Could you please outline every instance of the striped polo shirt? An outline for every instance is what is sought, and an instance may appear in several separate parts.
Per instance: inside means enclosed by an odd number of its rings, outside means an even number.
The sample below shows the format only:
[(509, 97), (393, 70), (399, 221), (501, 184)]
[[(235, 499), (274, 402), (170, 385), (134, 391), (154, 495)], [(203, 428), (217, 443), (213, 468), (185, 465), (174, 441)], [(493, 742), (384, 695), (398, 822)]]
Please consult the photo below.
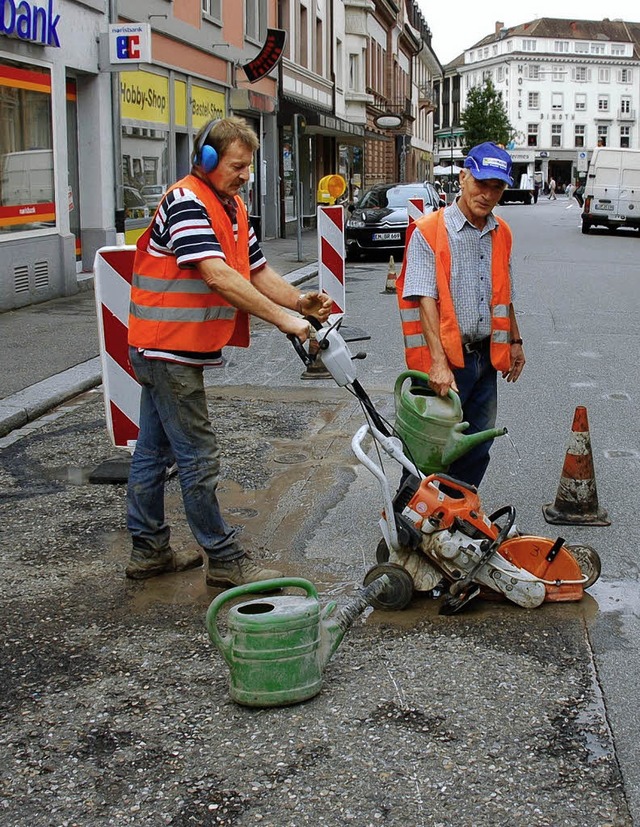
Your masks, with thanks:
[[(147, 252), (152, 255), (163, 256), (174, 255), (180, 268), (195, 269), (198, 262), (211, 258), (225, 259), (225, 255), (219, 243), (204, 205), (190, 189), (180, 187), (172, 190), (166, 195), (155, 214)], [(185, 351), (173, 352), (146, 349), (142, 352), (146, 357), (198, 366), (217, 365), (221, 363), (219, 351), (206, 354)], [(256, 273), (267, 264), (259, 244), (254, 229), (249, 226), (249, 251), (250, 273)], [(232, 222), (234, 236), (237, 242), (238, 232), (236, 203), (233, 199), (220, 199)]]

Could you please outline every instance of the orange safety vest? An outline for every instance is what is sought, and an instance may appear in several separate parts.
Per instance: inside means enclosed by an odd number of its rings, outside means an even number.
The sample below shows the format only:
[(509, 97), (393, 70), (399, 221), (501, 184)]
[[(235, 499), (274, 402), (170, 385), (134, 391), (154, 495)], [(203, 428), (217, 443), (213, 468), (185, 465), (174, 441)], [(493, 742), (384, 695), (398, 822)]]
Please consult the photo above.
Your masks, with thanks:
[[(147, 250), (153, 222), (138, 241), (134, 260), (130, 302), (128, 342), (133, 347), (202, 353), (220, 350), (227, 345), (247, 347), (250, 339), (248, 314), (234, 307), (206, 284), (197, 269), (181, 269), (174, 255), (151, 255)], [(172, 185), (169, 191), (183, 186), (193, 192), (205, 206), (217, 239), (225, 255), (226, 263), (246, 279), (250, 278), (248, 218), (243, 201), (236, 195), (238, 236), (235, 240), (231, 221), (219, 199), (207, 184), (195, 176), (189, 175)]]
[[(451, 267), (451, 256), (443, 209), (422, 217), (408, 228), (406, 246), (414, 230), (419, 230), (435, 254), (435, 269), (440, 327), (439, 333), (444, 351), (451, 366), (459, 368), (464, 367), (464, 357), (461, 336), (450, 289)], [(509, 370), (511, 365), (510, 344), (510, 321), (509, 310), (511, 299), (509, 264), (512, 242), (511, 231), (505, 222), (496, 217), (500, 228), (492, 234), (492, 279), (490, 357), (492, 365), (499, 371)], [(403, 294), (407, 256), (405, 255), (400, 275), (397, 280), (396, 289), (401, 319), (407, 368), (428, 373), (431, 363), (431, 356), (424, 335), (420, 318), (420, 302), (403, 299)]]

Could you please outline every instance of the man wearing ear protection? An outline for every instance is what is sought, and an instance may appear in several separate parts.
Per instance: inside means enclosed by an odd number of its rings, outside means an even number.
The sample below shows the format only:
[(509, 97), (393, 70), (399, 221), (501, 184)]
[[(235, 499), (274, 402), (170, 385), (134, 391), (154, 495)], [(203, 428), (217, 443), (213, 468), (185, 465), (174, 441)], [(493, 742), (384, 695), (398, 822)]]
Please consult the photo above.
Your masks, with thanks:
[(309, 323), (287, 310), (326, 321), (332, 304), (329, 297), (318, 292), (302, 293), (268, 267), (238, 192), (247, 183), (258, 138), (243, 119), (232, 117), (208, 122), (195, 137), (192, 172), (172, 186), (164, 196), (147, 231), (139, 238), (134, 262), (129, 321), (129, 358), (141, 387), (140, 430), (130, 469), (127, 497), (127, 524), (133, 547), (126, 575), (134, 580), (193, 568), (203, 564), (199, 551), (173, 552), (164, 511), (164, 487), (166, 468), (176, 461), (187, 519), (192, 532), (207, 556), (206, 584), (224, 588), (282, 576), (279, 571), (265, 567), (251, 558), (221, 514), (216, 493), (219, 478), (220, 452), (208, 415), (202, 372), (224, 346), (248, 347), (250, 340), (249, 317), (250, 313), (305, 341), (309, 334)]

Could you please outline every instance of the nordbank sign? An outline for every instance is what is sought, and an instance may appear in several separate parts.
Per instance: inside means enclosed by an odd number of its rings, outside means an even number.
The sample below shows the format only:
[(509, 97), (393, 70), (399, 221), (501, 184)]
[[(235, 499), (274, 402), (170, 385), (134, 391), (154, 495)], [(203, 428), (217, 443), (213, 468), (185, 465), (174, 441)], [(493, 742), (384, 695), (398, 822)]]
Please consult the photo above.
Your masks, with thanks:
[(57, 30), (60, 16), (54, 12), (53, 0), (48, 0), (47, 4), (36, 5), (23, 0), (0, 0), (0, 34), (15, 37), (22, 40), (40, 43), (45, 46), (60, 47), (60, 42)]

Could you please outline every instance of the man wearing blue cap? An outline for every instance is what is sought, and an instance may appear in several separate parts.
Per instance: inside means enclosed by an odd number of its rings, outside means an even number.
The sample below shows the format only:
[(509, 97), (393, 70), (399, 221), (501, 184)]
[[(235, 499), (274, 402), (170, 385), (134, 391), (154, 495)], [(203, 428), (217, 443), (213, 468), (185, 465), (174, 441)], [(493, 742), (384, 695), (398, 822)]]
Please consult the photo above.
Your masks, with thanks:
[[(429, 374), (429, 386), (443, 397), (452, 389), (459, 393), (465, 421), (471, 423), (466, 433), (471, 434), (495, 426), (497, 411), (497, 372), (510, 383), (517, 380), (525, 364), (522, 342), (512, 302), (511, 231), (506, 223), (492, 213), (507, 185), (512, 184), (510, 155), (495, 143), (487, 142), (471, 148), (460, 174), (460, 194), (449, 207), (421, 218), (410, 229), (404, 263), (397, 285), (407, 367)], [(491, 441), (486, 441), (454, 462), (447, 473), (469, 484), (478, 487), (488, 466)]]

